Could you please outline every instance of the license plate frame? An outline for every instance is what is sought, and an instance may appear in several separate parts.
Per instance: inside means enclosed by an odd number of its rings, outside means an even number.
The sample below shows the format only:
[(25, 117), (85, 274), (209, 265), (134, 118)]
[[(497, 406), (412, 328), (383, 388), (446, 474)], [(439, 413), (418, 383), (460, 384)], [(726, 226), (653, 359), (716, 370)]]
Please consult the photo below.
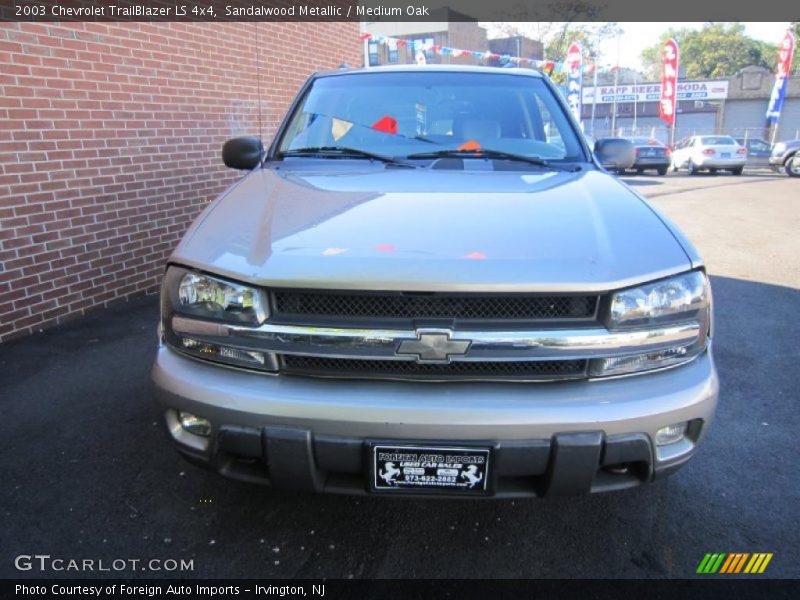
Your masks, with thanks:
[(368, 443), (369, 467), (369, 491), (378, 494), (422, 494), (483, 496), (492, 494), (493, 486), (493, 447), (489, 445), (465, 445), (402, 443), (376, 441)]
[(731, 157), (731, 153), (727, 152), (722, 152), (720, 156), (724, 159), (725, 158), (729, 158)]

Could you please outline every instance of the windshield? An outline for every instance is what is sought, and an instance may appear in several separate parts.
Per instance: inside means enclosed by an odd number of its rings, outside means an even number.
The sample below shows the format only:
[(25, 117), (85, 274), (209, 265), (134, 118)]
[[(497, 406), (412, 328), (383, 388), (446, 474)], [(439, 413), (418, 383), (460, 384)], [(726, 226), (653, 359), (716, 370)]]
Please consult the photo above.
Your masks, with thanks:
[(584, 161), (583, 151), (564, 111), (549, 88), (540, 78), (498, 73), (419, 72), (383, 72), (330, 76), (317, 79), (294, 113), (278, 147), (278, 153), (290, 153), (305, 149), (345, 148), (400, 158), (415, 154), (434, 153), (443, 150), (496, 151), (556, 161)]
[(735, 141), (732, 137), (726, 136), (707, 136), (701, 138), (700, 141), (701, 145), (711, 146), (732, 145), (736, 145)]

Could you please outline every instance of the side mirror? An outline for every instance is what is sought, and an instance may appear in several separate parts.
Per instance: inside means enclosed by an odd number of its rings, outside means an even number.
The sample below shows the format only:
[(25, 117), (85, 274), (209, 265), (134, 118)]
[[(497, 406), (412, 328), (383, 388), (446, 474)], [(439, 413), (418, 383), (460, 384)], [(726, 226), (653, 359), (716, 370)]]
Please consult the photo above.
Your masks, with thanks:
[(264, 154), (264, 148), (261, 139), (256, 137), (239, 137), (228, 140), (223, 146), (222, 153), (223, 162), (226, 166), (231, 168), (243, 170), (251, 170), (258, 165)]

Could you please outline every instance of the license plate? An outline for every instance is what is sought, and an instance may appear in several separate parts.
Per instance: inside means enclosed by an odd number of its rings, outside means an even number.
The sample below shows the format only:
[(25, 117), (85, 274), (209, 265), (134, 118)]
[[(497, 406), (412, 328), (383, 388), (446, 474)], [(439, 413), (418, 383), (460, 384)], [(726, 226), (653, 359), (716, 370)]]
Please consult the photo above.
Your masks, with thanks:
[(457, 492), (479, 494), (486, 493), (489, 474), (490, 448), (435, 447), (402, 445), (373, 445), (372, 450), (372, 487), (374, 491)]
[(721, 157), (724, 158), (730, 158), (731, 154), (729, 153), (721, 153)]

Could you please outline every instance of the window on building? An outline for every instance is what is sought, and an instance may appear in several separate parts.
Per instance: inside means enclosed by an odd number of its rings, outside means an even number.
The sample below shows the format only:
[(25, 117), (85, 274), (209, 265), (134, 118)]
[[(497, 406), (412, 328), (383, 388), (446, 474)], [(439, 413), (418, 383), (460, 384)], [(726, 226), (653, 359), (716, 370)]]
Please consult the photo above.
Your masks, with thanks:
[(434, 53), (432, 49), (434, 42), (434, 38), (426, 38), (424, 41), (426, 58), (434, 58)]
[(389, 44), (388, 47), (388, 63), (398, 63), (398, 50), (396, 44)]
[(415, 57), (417, 47), (421, 47), (424, 51), (426, 58), (429, 59), (433, 58), (435, 54), (432, 48), (435, 43), (434, 38), (416, 38), (408, 40), (408, 47), (413, 50), (411, 51)]
[(369, 62), (370, 66), (376, 66), (380, 64), (378, 50), (379, 46), (377, 42), (370, 42), (368, 45), (368, 52)]

